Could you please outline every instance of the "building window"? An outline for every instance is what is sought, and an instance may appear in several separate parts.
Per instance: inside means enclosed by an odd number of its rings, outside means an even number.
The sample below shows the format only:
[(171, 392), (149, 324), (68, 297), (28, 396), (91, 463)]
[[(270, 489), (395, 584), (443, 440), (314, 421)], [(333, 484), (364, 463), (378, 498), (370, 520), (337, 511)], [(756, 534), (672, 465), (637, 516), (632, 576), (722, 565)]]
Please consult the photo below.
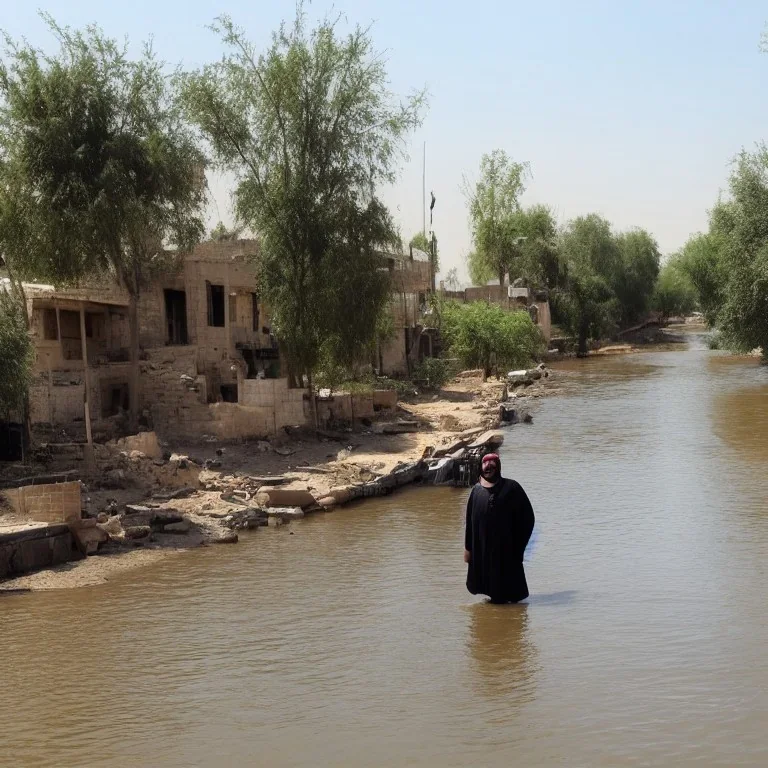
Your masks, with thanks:
[(167, 289), (164, 292), (166, 316), (166, 343), (169, 345), (184, 345), (188, 344), (187, 320), (186, 311), (186, 292)]
[(237, 297), (236, 293), (229, 296), (229, 318), (230, 324), (236, 324), (237, 320)]
[(225, 327), (225, 294), (223, 285), (214, 285), (206, 282), (207, 293), (208, 315), (208, 326), (213, 327)]
[(101, 393), (102, 395), (101, 411), (102, 417), (106, 418), (118, 415), (129, 410), (129, 385), (125, 382), (103, 381)]
[(43, 310), (43, 325), (44, 339), (56, 341), (58, 340), (58, 326), (56, 314), (56, 310), (48, 308)]
[(259, 332), (259, 322), (260, 318), (259, 315), (259, 311), (258, 294), (252, 292), (251, 296), (252, 300), (252, 328), (254, 332)]
[(222, 384), (220, 387), (220, 393), (223, 402), (234, 403), (238, 403), (238, 389), (237, 384)]

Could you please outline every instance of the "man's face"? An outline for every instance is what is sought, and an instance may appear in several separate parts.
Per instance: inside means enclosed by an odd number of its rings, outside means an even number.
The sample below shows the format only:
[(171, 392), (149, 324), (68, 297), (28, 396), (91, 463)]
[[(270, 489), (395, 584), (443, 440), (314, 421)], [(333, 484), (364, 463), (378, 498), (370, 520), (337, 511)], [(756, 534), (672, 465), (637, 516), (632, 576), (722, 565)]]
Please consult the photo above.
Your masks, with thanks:
[(499, 464), (494, 460), (483, 461), (481, 468), (481, 474), (484, 479), (491, 481), (495, 480), (498, 476), (499, 470)]

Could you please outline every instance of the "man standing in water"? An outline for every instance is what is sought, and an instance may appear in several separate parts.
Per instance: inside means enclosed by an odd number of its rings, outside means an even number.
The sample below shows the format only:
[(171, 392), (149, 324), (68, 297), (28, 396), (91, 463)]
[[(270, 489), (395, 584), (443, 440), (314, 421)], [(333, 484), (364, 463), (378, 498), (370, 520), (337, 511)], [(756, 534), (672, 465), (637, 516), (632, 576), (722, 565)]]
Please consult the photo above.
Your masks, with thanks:
[(506, 603), (522, 601), (529, 595), (523, 564), (524, 552), (531, 536), (535, 520), (531, 503), (521, 486), (515, 480), (501, 477), (500, 457), (496, 454), (487, 454), (482, 458), (479, 482), (473, 487), (467, 503), (464, 559), (468, 566), (467, 587), (470, 593), (487, 595), (493, 603)]

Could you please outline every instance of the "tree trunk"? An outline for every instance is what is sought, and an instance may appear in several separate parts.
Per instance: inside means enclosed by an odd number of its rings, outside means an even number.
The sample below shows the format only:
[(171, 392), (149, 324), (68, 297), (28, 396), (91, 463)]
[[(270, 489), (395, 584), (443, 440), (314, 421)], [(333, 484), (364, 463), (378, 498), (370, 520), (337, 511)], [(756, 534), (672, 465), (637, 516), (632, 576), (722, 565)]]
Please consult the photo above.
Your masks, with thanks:
[[(21, 439), (22, 460), (25, 464), (28, 460), (32, 444), (31, 429), (31, 412), (29, 392), (28, 386), (24, 392), (21, 404), (21, 410), (22, 432)], [(12, 292), (19, 303), (21, 307), (28, 334), (31, 329), (30, 319), (26, 299), (24, 288), (21, 280), (16, 280), (10, 264), (10, 261), (6, 255), (5, 261), (6, 269), (11, 285)]]
[(588, 353), (587, 346), (587, 332), (585, 328), (581, 328), (579, 332), (578, 342), (577, 357), (586, 357)]
[(317, 401), (315, 396), (313, 378), (311, 371), (308, 371), (307, 378), (308, 384), (307, 386), (314, 429), (319, 429), (319, 417), (317, 405)]
[(129, 431), (133, 433), (138, 432), (140, 374), (139, 361), (139, 329), (138, 306), (138, 296), (131, 292), (129, 298), (130, 357), (129, 408)]

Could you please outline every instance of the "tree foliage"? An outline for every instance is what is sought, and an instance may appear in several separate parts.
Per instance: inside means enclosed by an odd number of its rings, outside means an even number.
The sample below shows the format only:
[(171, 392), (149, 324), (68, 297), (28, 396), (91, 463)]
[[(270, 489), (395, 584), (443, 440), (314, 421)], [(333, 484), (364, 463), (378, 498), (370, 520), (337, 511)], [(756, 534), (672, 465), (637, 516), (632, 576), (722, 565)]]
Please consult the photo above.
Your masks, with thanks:
[(567, 275), (564, 288), (558, 299), (562, 323), (569, 332), (577, 336), (580, 355), (586, 353), (588, 338), (600, 338), (614, 331), (621, 313), (616, 296), (611, 286), (617, 281), (621, 272), (621, 254), (608, 222), (595, 213), (572, 220), (561, 235), (560, 248)]
[(660, 268), (660, 253), (657, 242), (647, 231), (638, 228), (620, 234), (616, 237), (620, 258), (620, 266), (612, 285), (620, 306), (620, 324), (625, 327), (640, 320), (649, 309)]
[(25, 316), (19, 302), (11, 294), (0, 288), (0, 411), (6, 419), (11, 412), (20, 414), (24, 407), (24, 402), (30, 381), (34, 354)]
[(322, 345), (337, 364), (351, 362), (366, 354), (389, 293), (387, 270), (381, 270), (380, 251), (398, 247), (399, 238), (390, 215), (377, 195), (378, 186), (394, 181), (407, 134), (420, 123), (425, 97), (420, 93), (398, 102), (389, 90), (383, 58), (375, 52), (368, 31), (358, 27), (345, 37), (338, 32), (336, 20), (326, 19), (310, 32), (300, 4), (294, 24), (281, 26), (261, 55), (242, 31), (225, 15), (213, 26), (227, 49), (222, 60), (184, 78), (183, 91), (187, 113), (209, 143), (218, 162), (237, 176), (235, 199), (238, 219), (249, 225), (260, 239), (259, 269), (263, 295), (273, 310), (274, 328), (294, 373), (311, 375), (318, 366)]
[(513, 271), (515, 259), (520, 257), (520, 244), (518, 238), (522, 235), (516, 216), (520, 209), (519, 199), (525, 189), (525, 180), (529, 173), (529, 164), (513, 161), (504, 151), (498, 149), (482, 156), (480, 164), (480, 179), (473, 184), (465, 178), (463, 187), (468, 203), (472, 237), (474, 248), (468, 259), (470, 276), (476, 284), (481, 284), (496, 276), (503, 285), (505, 272)]
[(552, 210), (547, 205), (535, 205), (527, 208), (522, 208), (513, 215), (512, 220), (513, 231), (525, 238), (519, 245), (519, 260), (511, 265), (510, 280), (523, 277), (533, 284), (555, 289), (561, 283), (563, 276), (562, 263), (559, 256), (557, 238), (557, 227)]
[(726, 344), (734, 349), (749, 350), (760, 346), (768, 357), (768, 147), (761, 145), (753, 152), (743, 152), (739, 155), (729, 183), (730, 199), (717, 205), (711, 215), (710, 234), (718, 253), (716, 273), (708, 279), (721, 282), (720, 304), (716, 317), (717, 325)]
[[(420, 250), (433, 257), (431, 238), (420, 231), (415, 234), (409, 242), (409, 246)], [(436, 235), (432, 234), (434, 241), (434, 249), (433, 268), (436, 274), (439, 270), (439, 252)]]
[(495, 369), (499, 371), (505, 368), (518, 368), (526, 366), (540, 355), (543, 349), (543, 339), (540, 329), (533, 323), (528, 312), (509, 312), (496, 305), (480, 302), (465, 304), (446, 302), (442, 309), (441, 334), (447, 343), (451, 354), (460, 359), (463, 365), (469, 368), (482, 368), (486, 378)]
[(677, 264), (678, 268), (688, 278), (696, 293), (697, 304), (710, 324), (715, 325), (717, 321), (717, 315), (722, 302), (722, 296), (724, 283), (720, 261), (720, 250), (717, 236), (710, 233), (700, 233), (690, 238), (678, 255)]
[(588, 338), (600, 338), (640, 320), (649, 309), (658, 274), (660, 255), (656, 241), (645, 230), (637, 229), (615, 235), (609, 222), (597, 214), (590, 214), (571, 221), (561, 234), (559, 246), (564, 277), (561, 288), (556, 295), (558, 318), (566, 329), (578, 337), (579, 353), (584, 354), (587, 350)]
[(660, 270), (652, 298), (652, 307), (664, 318), (686, 315), (695, 309), (697, 304), (696, 290), (687, 274), (681, 267), (680, 254), (675, 254)]
[[(162, 64), (147, 45), (140, 58), (131, 61), (126, 50), (93, 25), (77, 32), (56, 25), (50, 17), (45, 17), (61, 48), (52, 57), (30, 46), (7, 41), (6, 57), (0, 69), (0, 142), (3, 159), (3, 190), (19, 212), (17, 227), (24, 234), (5, 239), (4, 250), (17, 274), (56, 281), (72, 280), (97, 272), (109, 273), (129, 293), (132, 362), (131, 421), (135, 427), (138, 399), (138, 357), (139, 351), (137, 305), (141, 289), (159, 271), (164, 271), (176, 261), (166, 248), (188, 250), (200, 239), (204, 228), (199, 213), (205, 197), (203, 158), (177, 106)], [(20, 242), (33, 231), (34, 248), (19, 248)]]

